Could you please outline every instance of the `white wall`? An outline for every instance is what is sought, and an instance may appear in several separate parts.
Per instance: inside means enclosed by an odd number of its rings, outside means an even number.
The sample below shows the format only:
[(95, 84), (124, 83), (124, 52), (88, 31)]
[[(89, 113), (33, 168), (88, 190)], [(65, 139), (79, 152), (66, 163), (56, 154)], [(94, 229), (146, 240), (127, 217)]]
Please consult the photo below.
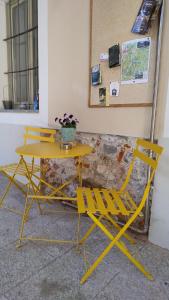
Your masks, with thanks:
[(169, 50), (168, 52), (169, 46), (169, 36), (168, 32), (169, 26), (169, 1), (167, 0), (163, 0), (164, 2), (164, 20), (163, 24), (162, 43), (161, 55), (160, 72), (159, 88), (158, 97), (157, 117), (156, 134), (156, 138), (166, 136), (168, 131), (168, 137), (169, 135), (169, 121), (167, 122), (166, 123), (166, 118), (168, 118), (169, 114)]
[(168, 84), (167, 95), (166, 99), (167, 97), (166, 109), (165, 107), (164, 122), (164, 131), (163, 136), (167, 138), (168, 136), (169, 138), (169, 81)]
[(18, 161), (18, 156), (15, 152), (16, 147), (17, 147), (23, 144), (23, 134), (24, 130), (22, 126), (15, 126), (7, 124), (0, 124), (0, 165), (4, 165), (9, 163), (13, 163)]
[(158, 141), (159, 144), (164, 147), (164, 152), (161, 157), (160, 163), (156, 173), (155, 180), (152, 206), (151, 215), (149, 234), (149, 240), (153, 243), (165, 248), (169, 249), (169, 81), (168, 83), (168, 87), (166, 91), (165, 106), (165, 110), (163, 116), (163, 131), (160, 132), (161, 134)]
[(155, 180), (155, 186), (154, 190), (153, 197), (149, 235), (149, 240), (154, 243), (165, 248), (169, 249), (169, 62), (169, 53), (168, 49), (169, 45), (168, 31), (169, 25), (169, 1), (167, 0), (165, 2), (164, 25), (163, 34), (162, 49), (161, 62), (160, 79), (159, 98), (158, 107), (157, 122), (156, 135), (159, 139), (158, 143), (164, 147), (164, 152), (162, 156), (156, 173)]
[[(17, 163), (19, 160), (19, 156), (15, 153), (16, 148), (24, 144), (23, 143), (24, 128), (23, 126), (7, 124), (0, 124), (0, 166), (1, 166), (12, 163)], [(16, 176), (17, 180), (23, 182), (21, 183), (26, 183), (27, 181), (24, 177), (20, 176)], [(31, 163), (31, 158), (27, 157), (26, 160)], [(36, 159), (34, 163), (39, 164), (39, 159)]]
[(159, 144), (163, 146), (165, 150), (164, 154), (162, 156), (160, 161), (158, 170), (156, 174), (155, 183), (154, 194), (153, 198), (151, 216), (151, 220), (149, 232), (149, 240), (153, 243), (165, 248), (169, 249), (169, 138), (162, 138), (160, 139), (159, 140)]

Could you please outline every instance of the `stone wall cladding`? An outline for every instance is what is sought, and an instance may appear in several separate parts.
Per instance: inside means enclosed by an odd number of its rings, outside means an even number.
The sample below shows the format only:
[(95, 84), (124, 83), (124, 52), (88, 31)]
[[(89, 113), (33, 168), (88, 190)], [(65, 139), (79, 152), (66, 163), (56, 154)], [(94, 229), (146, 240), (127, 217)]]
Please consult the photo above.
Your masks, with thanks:
[[(112, 135), (106, 135), (86, 133), (78, 132), (76, 138), (78, 143), (85, 143), (93, 147), (93, 153), (83, 158), (83, 186), (100, 187), (114, 187), (118, 189), (124, 181), (128, 168), (132, 158), (132, 151), (135, 146), (136, 138)], [(46, 175), (47, 181), (57, 186), (76, 174), (76, 168), (75, 166), (77, 163), (76, 159), (47, 159), (42, 161), (42, 166), (47, 170)], [(145, 186), (147, 178), (147, 169), (143, 163), (139, 161), (136, 161), (134, 169), (128, 189), (131, 194), (137, 203), (141, 199), (144, 186)], [(72, 197), (74, 193), (77, 184), (77, 180), (68, 187), (67, 191)]]

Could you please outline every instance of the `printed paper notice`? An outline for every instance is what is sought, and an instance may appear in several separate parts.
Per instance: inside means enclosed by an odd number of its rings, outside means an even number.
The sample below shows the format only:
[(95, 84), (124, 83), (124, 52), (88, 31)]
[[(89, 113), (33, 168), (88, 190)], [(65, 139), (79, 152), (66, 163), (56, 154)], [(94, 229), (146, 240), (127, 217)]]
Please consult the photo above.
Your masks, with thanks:
[(111, 80), (110, 85), (110, 96), (114, 96), (118, 97), (119, 95), (119, 82), (112, 82)]
[(147, 38), (138, 39), (125, 42), (122, 45), (122, 66), (121, 83), (124, 84), (145, 83), (149, 82), (148, 81), (149, 66), (150, 54), (151, 38), (149, 37), (145, 37)]

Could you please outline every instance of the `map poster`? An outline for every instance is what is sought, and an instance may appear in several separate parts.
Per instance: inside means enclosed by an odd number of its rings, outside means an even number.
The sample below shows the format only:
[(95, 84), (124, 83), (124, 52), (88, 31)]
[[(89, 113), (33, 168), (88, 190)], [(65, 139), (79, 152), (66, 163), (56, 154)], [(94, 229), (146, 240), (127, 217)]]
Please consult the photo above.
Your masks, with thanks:
[(121, 83), (124, 84), (128, 84), (147, 83), (148, 81), (149, 66), (150, 54), (151, 38), (149, 37), (144, 37), (146, 38), (137, 39), (125, 42), (122, 45), (122, 62), (121, 79)]

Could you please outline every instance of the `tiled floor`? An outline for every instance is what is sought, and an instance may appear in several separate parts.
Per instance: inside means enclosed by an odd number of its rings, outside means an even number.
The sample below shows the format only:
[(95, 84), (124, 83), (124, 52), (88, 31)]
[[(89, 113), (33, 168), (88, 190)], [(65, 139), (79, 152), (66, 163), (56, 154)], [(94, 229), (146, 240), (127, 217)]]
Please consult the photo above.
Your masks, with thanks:
[[(129, 245), (131, 252), (142, 261), (152, 273), (155, 279), (153, 282), (148, 281), (116, 248), (108, 255), (85, 284), (81, 286), (79, 282), (84, 272), (85, 268), (82, 252), (77, 251), (77, 249), (71, 245), (51, 244), (47, 244), (35, 242), (28, 242), (24, 246), (17, 250), (15, 246), (18, 235), (19, 225), (21, 220), (20, 217), (1, 208), (0, 213), (0, 300), (83, 300), (89, 299), (106, 300), (165, 300), (169, 299), (169, 251), (160, 248), (140, 239), (138, 241), (137, 245)], [(54, 214), (39, 216), (36, 207), (31, 211), (31, 217), (26, 227), (26, 234), (37, 235), (35, 234), (44, 235), (50, 233), (52, 238), (72, 238), (75, 234), (77, 218), (75, 214), (68, 214), (73, 210), (70, 208), (65, 208), (65, 213), (58, 215)], [(97, 230), (94, 236), (88, 239), (85, 250), (88, 259), (91, 263), (104, 247), (104, 243), (108, 242), (102, 233)], [(24, 200), (21, 194), (13, 187), (7, 198), (6, 204), (23, 209)], [(89, 219), (83, 216), (81, 227), (84, 232), (89, 224)], [(1, 195), (6, 182), (7, 183), (6, 179), (0, 176), (0, 191)]]

